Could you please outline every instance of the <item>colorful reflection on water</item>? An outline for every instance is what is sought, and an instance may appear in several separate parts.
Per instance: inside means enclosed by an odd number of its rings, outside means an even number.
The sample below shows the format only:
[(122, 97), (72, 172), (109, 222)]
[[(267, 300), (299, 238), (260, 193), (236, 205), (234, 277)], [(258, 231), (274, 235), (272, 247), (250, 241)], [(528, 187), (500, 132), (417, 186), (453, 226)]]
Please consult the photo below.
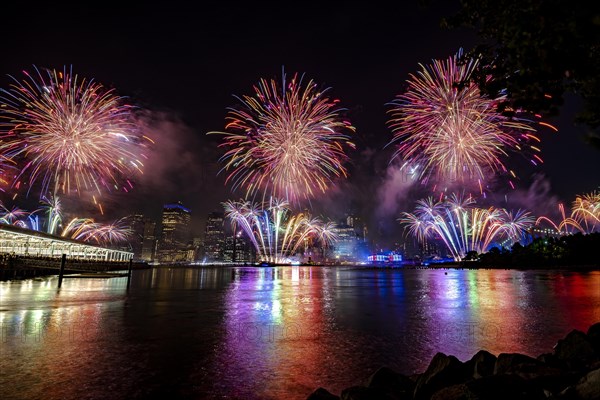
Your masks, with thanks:
[(85, 398), (109, 398), (122, 399), (157, 397), (196, 399), (212, 398), (251, 399), (304, 398), (319, 385), (339, 394), (342, 388), (358, 383), (382, 364), (407, 374), (423, 371), (438, 350), (466, 361), (482, 347), (495, 354), (502, 352), (522, 352), (533, 356), (550, 351), (555, 342), (574, 328), (584, 330), (600, 319), (600, 272), (567, 272), (496, 270), (381, 270), (346, 268), (302, 267), (240, 268), (160, 268), (135, 272), (129, 293), (124, 278), (102, 279), (66, 279), (58, 291), (56, 277), (24, 281), (0, 282), (0, 398), (66, 399)]

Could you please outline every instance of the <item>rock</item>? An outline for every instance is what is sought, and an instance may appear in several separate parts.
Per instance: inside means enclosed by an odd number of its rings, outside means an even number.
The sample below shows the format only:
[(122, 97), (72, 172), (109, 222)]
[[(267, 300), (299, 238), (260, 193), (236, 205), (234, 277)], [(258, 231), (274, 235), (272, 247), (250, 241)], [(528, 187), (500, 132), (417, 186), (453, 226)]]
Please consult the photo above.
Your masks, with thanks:
[(559, 360), (565, 361), (570, 368), (581, 368), (596, 358), (595, 352), (591, 342), (588, 339), (586, 334), (578, 330), (572, 330), (565, 338), (558, 341), (554, 348), (554, 353)]
[(600, 322), (597, 323), (589, 327), (587, 333), (587, 337), (595, 351), (597, 355), (600, 355)]
[(412, 398), (415, 386), (415, 383), (410, 378), (396, 372), (387, 367), (383, 367), (379, 369), (368, 378), (366, 386), (370, 388), (377, 388), (386, 393), (402, 399), (407, 398)]
[(579, 399), (586, 400), (600, 400), (600, 368), (594, 370), (590, 372), (582, 378), (575, 386), (575, 392)]
[(466, 384), (457, 384), (442, 389), (436, 392), (432, 395), (431, 400), (470, 400), (471, 393), (468, 388)]
[(489, 376), (493, 374), (497, 357), (485, 350), (480, 350), (468, 361), (464, 364), (467, 366), (468, 372), (472, 372), (472, 378), (477, 379), (485, 376)]
[(505, 400), (505, 399), (518, 400), (538, 400), (547, 399), (543, 390), (528, 382), (524, 379), (516, 375), (506, 374), (489, 376), (467, 382), (466, 385), (468, 389), (468, 399)]
[(554, 354), (550, 353), (545, 353), (538, 356), (537, 359), (539, 361), (545, 365), (554, 368), (563, 369), (567, 369), (567, 366), (565, 362), (558, 359)]
[(371, 400), (375, 399), (386, 400), (398, 400), (399, 398), (393, 396), (385, 392), (378, 388), (370, 388), (362, 386), (354, 386), (342, 390), (341, 396), (341, 400)]
[(546, 399), (546, 395), (542, 389), (536, 387), (517, 375), (505, 375), (492, 375), (488, 376), (461, 384), (453, 385), (439, 390), (432, 395), (431, 400), (470, 400), (475, 399), (496, 400), (503, 400), (507, 399), (516, 400), (538, 400)]
[(414, 396), (414, 400), (429, 399), (433, 393), (441, 389), (455, 384), (464, 383), (467, 377), (467, 373), (464, 364), (459, 361), (455, 356), (448, 356), (442, 353), (437, 353), (433, 358), (426, 371), (418, 380), (415, 389)]
[(340, 397), (335, 395), (335, 394), (330, 393), (327, 389), (319, 388), (318, 389), (311, 393), (306, 399), (307, 400), (340, 400)]
[(500, 353), (495, 363), (494, 372), (495, 375), (504, 374), (509, 374), (519, 372), (525, 372), (529, 370), (535, 370), (541, 363), (537, 360), (531, 357), (518, 353)]
[(318, 388), (312, 393), (308, 396), (307, 400), (338, 400), (341, 398), (340, 397), (333, 394), (323, 388)]
[(580, 374), (555, 368), (542, 364), (534, 371), (522, 372), (517, 371), (516, 374), (522, 378), (526, 379), (528, 382), (537, 387), (548, 391), (552, 393), (559, 393), (567, 387), (577, 382), (580, 378)]

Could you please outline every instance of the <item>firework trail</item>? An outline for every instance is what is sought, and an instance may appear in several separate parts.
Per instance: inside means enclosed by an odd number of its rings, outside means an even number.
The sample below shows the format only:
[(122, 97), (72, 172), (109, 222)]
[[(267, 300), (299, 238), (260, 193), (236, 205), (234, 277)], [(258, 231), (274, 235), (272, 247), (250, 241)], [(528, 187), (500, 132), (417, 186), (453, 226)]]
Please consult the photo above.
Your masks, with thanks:
[(129, 217), (125, 217), (108, 224), (96, 222), (90, 218), (74, 218), (69, 221), (59, 234), (58, 232), (62, 219), (62, 211), (60, 202), (58, 197), (52, 197), (42, 199), (42, 206), (37, 210), (30, 213), (15, 206), (9, 209), (0, 202), (0, 224), (14, 225), (22, 228), (41, 232), (42, 224), (39, 223), (39, 218), (37, 214), (42, 213), (46, 214), (46, 232), (53, 235), (57, 234), (63, 237), (104, 246), (109, 246), (114, 244), (126, 242), (133, 233), (128, 221)]
[(600, 192), (593, 192), (588, 194), (578, 195), (572, 205), (572, 217), (576, 220), (583, 226), (585, 226), (585, 232), (590, 233), (596, 231), (597, 228), (600, 228)]
[(340, 117), (341, 110), (337, 101), (326, 96), (326, 90), (319, 90), (316, 83), (311, 80), (305, 86), (297, 74), (288, 82), (284, 73), (282, 83), (262, 79), (254, 88), (254, 96), (244, 96), (238, 99), (241, 103), (240, 108), (230, 108), (227, 118), (226, 132), (209, 132), (225, 135), (223, 142), (220, 146), (228, 148), (222, 159), (225, 163), (224, 170), (229, 171), (227, 182), (231, 181), (234, 188), (244, 188), (247, 198), (262, 192), (263, 200), (271, 197), (282, 198), (295, 203), (302, 199), (310, 199), (316, 194), (325, 192), (333, 179), (341, 176), (346, 177), (347, 171), (343, 164), (348, 159), (346, 149), (355, 147), (348, 135), (354, 132), (354, 127), (346, 120)]
[(502, 239), (511, 244), (521, 240), (534, 221), (529, 213), (520, 210), (514, 213), (506, 210), (492, 207), (486, 209), (475, 207), (475, 201), (470, 197), (465, 199), (453, 194), (444, 200), (436, 201), (431, 197), (417, 201), (417, 206), (414, 213), (403, 213), (399, 221), (407, 226), (409, 232), (423, 241), (429, 238), (437, 238), (441, 239), (455, 260), (460, 260), (470, 251), (481, 253), (486, 251), (494, 241)]
[(338, 239), (333, 230), (334, 226), (331, 222), (323, 223), (317, 218), (311, 218), (303, 213), (291, 215), (288, 202), (271, 198), (270, 202), (263, 206), (246, 201), (228, 201), (223, 203), (226, 213), (226, 217), (230, 219), (234, 231), (241, 227), (255, 248), (258, 256), (262, 261), (277, 263), (286, 262), (289, 258), (317, 241), (326, 246), (330, 245)]
[[(47, 228), (46, 232), (49, 234), (56, 234), (59, 227), (62, 221), (62, 209), (60, 200), (58, 196), (51, 196), (47, 197), (43, 196), (40, 202), (41, 202), (42, 206), (38, 210), (34, 211), (34, 213), (38, 212), (46, 214), (47, 224)], [(39, 230), (38, 228), (33, 230)]]
[(16, 162), (19, 170), (12, 181), (12, 186), (17, 189), (28, 184), (27, 194), (37, 182), (40, 186), (40, 197), (61, 193), (66, 194), (90, 190), (99, 193), (106, 191), (122, 190), (129, 191), (133, 185), (128, 178), (143, 171), (142, 151), (152, 141), (142, 134), (140, 125), (134, 114), (134, 108), (124, 103), (124, 99), (95, 81), (80, 78), (71, 71), (41, 70), (36, 68), (33, 74), (24, 71), (25, 78), (21, 81), (14, 78), (10, 89), (0, 91), (0, 128), (2, 132), (0, 147), (0, 157)]
[(10, 210), (1, 203), (0, 204), (0, 223), (11, 225), (15, 224), (22, 227), (22, 219), (28, 216), (29, 214), (27, 211), (23, 210), (16, 206), (13, 206)]
[(566, 235), (575, 233), (578, 231), (584, 234), (595, 232), (600, 226), (600, 193), (596, 192), (592, 192), (587, 194), (577, 195), (572, 204), (571, 213), (568, 217), (564, 204), (559, 203), (558, 208), (561, 218), (558, 222), (547, 216), (540, 216), (536, 221), (536, 225), (550, 225), (559, 235)]
[[(509, 152), (521, 152), (525, 154), (533, 154), (529, 161), (535, 165), (543, 162), (538, 154), (539, 148), (531, 144), (539, 141), (532, 121), (505, 117), (496, 111), (497, 104), (503, 100), (504, 96), (493, 99), (486, 98), (480, 92), (476, 84), (468, 81), (479, 61), (471, 59), (466, 62), (458, 62), (462, 55), (461, 51), (446, 60), (434, 60), (432, 65), (421, 65), (421, 70), (408, 81), (408, 92), (398, 96), (391, 104), (389, 125), (394, 135), (389, 144), (398, 144), (392, 159), (401, 158), (403, 167), (418, 171), (418, 177), (424, 182), (430, 179), (463, 183), (478, 182), (481, 192), (488, 175), (498, 173), (509, 173), (515, 179), (515, 173), (507, 168), (503, 161)], [(509, 180), (510, 185), (514, 188), (514, 184)]]
[(72, 239), (86, 242), (90, 242), (105, 246), (126, 241), (129, 236), (134, 232), (125, 224), (126, 218), (122, 218), (110, 224), (97, 223), (93, 219), (87, 218), (73, 218), (65, 227), (60, 236)]

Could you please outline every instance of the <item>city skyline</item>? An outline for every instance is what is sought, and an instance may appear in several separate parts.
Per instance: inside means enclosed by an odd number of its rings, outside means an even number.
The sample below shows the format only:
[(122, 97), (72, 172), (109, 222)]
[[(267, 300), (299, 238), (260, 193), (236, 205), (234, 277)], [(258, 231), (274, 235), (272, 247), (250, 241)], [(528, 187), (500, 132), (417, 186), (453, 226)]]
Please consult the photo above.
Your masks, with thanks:
[[(420, 7), (416, 2), (377, 10), (365, 9), (352, 5), (307, 5), (301, 9), (286, 13), (253, 5), (241, 5), (226, 10), (224, 5), (209, 2), (200, 14), (193, 14), (184, 2), (168, 10), (146, 6), (126, 6), (117, 13), (103, 9), (73, 9), (57, 11), (46, 5), (28, 12), (31, 22), (26, 30), (18, 29), (17, 21), (8, 21), (6, 50), (11, 56), (3, 65), (1, 87), (6, 88), (9, 83), (8, 75), (16, 76), (33, 65), (45, 68), (71, 67), (80, 75), (114, 88), (119, 95), (125, 96), (149, 117), (149, 132), (157, 144), (144, 169), (144, 173), (130, 193), (114, 193), (104, 199), (107, 219), (140, 212), (158, 219), (162, 205), (180, 200), (193, 211), (193, 228), (195, 236), (201, 234), (207, 213), (221, 210), (221, 202), (239, 199), (244, 194), (225, 184), (225, 174), (216, 174), (224, 165), (218, 159), (224, 152), (218, 148), (221, 139), (205, 133), (225, 129), (227, 109), (237, 104), (234, 97), (248, 94), (261, 78), (279, 79), (283, 71), (302, 74), (329, 89), (356, 128), (352, 139), (357, 149), (349, 153), (348, 179), (337, 179), (323, 195), (302, 204), (317, 213), (339, 220), (347, 211), (361, 214), (374, 237), (396, 237), (403, 231), (397, 220), (402, 212), (412, 210), (416, 201), (426, 193), (423, 187), (410, 185), (408, 176), (398, 176), (389, 164), (394, 148), (386, 145), (393, 137), (388, 124), (388, 103), (405, 90), (408, 77), (435, 59), (444, 59), (474, 43), (474, 34), (463, 30), (441, 30), (439, 20), (453, 12), (452, 5), (432, 3)], [(594, 174), (600, 167), (597, 151), (582, 141), (583, 127), (573, 127), (571, 116), (577, 108), (577, 99), (568, 99), (559, 116), (547, 120), (559, 130), (540, 132), (542, 155), (546, 163), (536, 167), (510, 159), (519, 169), (521, 179), (514, 190), (504, 186), (489, 196), (508, 208), (519, 208), (529, 205), (536, 215), (555, 212), (557, 201), (571, 203), (575, 195), (592, 191), (599, 186)], [(26, 199), (19, 197), (14, 202), (24, 208), (37, 202), (34, 195)], [(41, 21), (54, 20), (57, 29), (44, 33)], [(77, 204), (75, 200), (62, 199), (85, 214), (93, 210)], [(100, 23), (110, 29), (84, 30), (86, 23)], [(11, 194), (7, 192), (2, 201), (11, 205)], [(567, 158), (568, 153), (578, 153), (577, 159)], [(308, 27), (301, 31), (294, 29), (301, 24)], [(70, 21), (72, 25), (61, 26), (60, 21)]]

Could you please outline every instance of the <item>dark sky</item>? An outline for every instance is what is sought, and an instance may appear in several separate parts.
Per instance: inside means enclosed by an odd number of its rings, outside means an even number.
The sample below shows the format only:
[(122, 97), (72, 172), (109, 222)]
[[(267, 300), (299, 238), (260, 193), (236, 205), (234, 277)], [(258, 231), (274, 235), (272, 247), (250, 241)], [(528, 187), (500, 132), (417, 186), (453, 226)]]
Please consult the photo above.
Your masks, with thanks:
[[(352, 154), (351, 177), (318, 201), (312, 202), (314, 208), (335, 216), (352, 207), (369, 221), (371, 230), (384, 236), (394, 231), (398, 212), (413, 208), (412, 200), (398, 188), (385, 199), (380, 190), (387, 185), (386, 170), (391, 150), (383, 148), (392, 136), (386, 125), (386, 106), (403, 88), (409, 73), (418, 71), (418, 64), (450, 56), (461, 47), (468, 48), (475, 42), (472, 33), (465, 31), (446, 31), (438, 27), (440, 18), (453, 12), (451, 2), (431, 1), (428, 6), (420, 6), (417, 1), (396, 1), (384, 6), (368, 2), (298, 2), (276, 3), (246, 2), (192, 2), (166, 1), (155, 5), (100, 2), (66, 6), (50, 1), (36, 7), (25, 2), (2, 12), (2, 63), (0, 84), (8, 85), (8, 74), (18, 76), (21, 70), (35, 66), (62, 69), (65, 65), (81, 76), (93, 78), (146, 109), (152, 117), (151, 133), (158, 145), (137, 188), (130, 194), (114, 194), (106, 202), (107, 214), (119, 217), (128, 212), (139, 211), (158, 217), (163, 203), (180, 200), (194, 211), (195, 232), (201, 231), (203, 219), (209, 211), (220, 209), (220, 201), (237, 197), (218, 175), (219, 137), (205, 135), (210, 131), (224, 130), (226, 108), (235, 104), (234, 95), (250, 94), (253, 86), (260, 78), (279, 78), (283, 67), (288, 74), (298, 72), (328, 87), (331, 95), (340, 99), (357, 131), (354, 141), (358, 149)], [(538, 168), (525, 167), (517, 191), (497, 194), (498, 198), (523, 199), (534, 202), (563, 200), (570, 201), (576, 193), (588, 192), (598, 187), (599, 152), (583, 142), (583, 129), (572, 126), (571, 119), (578, 106), (574, 98), (553, 122), (560, 129), (559, 133), (542, 132), (544, 164)], [(395, 203), (382, 208), (383, 201)]]

